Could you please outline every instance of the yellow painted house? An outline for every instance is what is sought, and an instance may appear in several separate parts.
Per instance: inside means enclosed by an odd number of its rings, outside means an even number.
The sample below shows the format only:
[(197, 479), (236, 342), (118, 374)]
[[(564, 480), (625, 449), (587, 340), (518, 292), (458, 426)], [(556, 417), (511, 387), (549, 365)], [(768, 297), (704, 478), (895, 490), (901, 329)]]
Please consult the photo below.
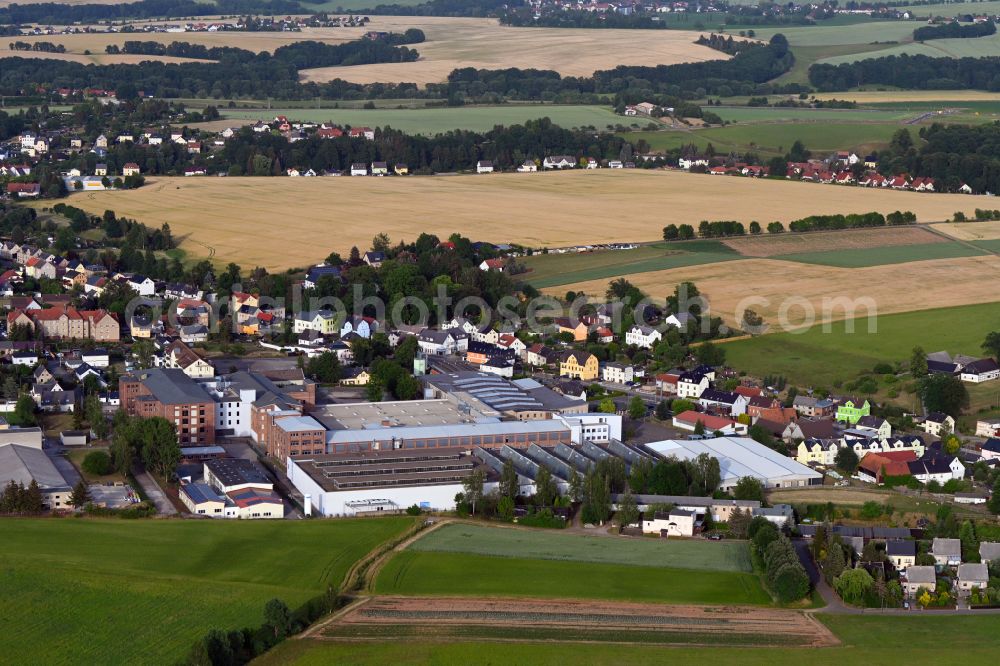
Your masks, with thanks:
[(598, 379), (599, 373), (599, 363), (597, 357), (590, 353), (585, 351), (566, 351), (560, 356), (559, 370), (560, 376), (578, 379), (584, 381), (593, 381)]

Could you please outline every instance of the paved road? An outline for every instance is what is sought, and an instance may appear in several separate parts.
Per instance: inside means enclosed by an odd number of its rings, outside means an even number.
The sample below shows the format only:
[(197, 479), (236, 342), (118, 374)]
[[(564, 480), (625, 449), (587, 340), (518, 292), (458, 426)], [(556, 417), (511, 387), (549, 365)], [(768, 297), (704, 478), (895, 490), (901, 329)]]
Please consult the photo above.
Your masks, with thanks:
[(172, 503), (153, 478), (145, 471), (140, 472), (134, 470), (134, 476), (141, 487), (144, 493), (154, 504), (161, 515), (176, 515), (178, 512)]

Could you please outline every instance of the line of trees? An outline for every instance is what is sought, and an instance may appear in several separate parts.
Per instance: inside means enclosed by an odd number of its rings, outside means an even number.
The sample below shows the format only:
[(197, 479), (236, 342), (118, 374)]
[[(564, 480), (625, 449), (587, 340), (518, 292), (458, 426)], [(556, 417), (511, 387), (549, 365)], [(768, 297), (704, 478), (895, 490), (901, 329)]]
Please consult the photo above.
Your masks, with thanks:
[(949, 38), (975, 38), (988, 36), (996, 33), (996, 25), (991, 21), (963, 25), (956, 21), (945, 24), (920, 27), (914, 30), (913, 37), (915, 41), (922, 41)]
[(208, 16), (235, 14), (308, 14), (309, 10), (293, 0), (216, 0), (202, 3), (191, 0), (140, 0), (136, 2), (113, 4), (79, 4), (69, 5), (52, 2), (32, 4), (13, 4), (0, 8), (0, 24), (37, 24), (68, 25), (75, 23), (93, 23), (106, 20)]
[(836, 65), (826, 64), (814, 64), (809, 69), (809, 82), (821, 92), (844, 91), (858, 86), (878, 84), (895, 86), (904, 89), (946, 90), (973, 89), (993, 91), (1000, 91), (1000, 57), (972, 58), (934, 58), (923, 55), (904, 55), (860, 60), (856, 62)]
[(814, 215), (790, 222), (788, 226), (790, 231), (795, 232), (881, 227), (887, 224), (891, 226), (910, 224), (917, 222), (915, 214), (909, 211), (904, 212), (896, 211), (886, 216), (876, 212), (857, 214)]
[(781, 603), (789, 603), (805, 597), (809, 592), (810, 586), (809, 577), (800, 561), (794, 546), (788, 538), (778, 530), (774, 524), (761, 517), (757, 517), (750, 522), (748, 533), (751, 543), (751, 553), (756, 563), (763, 569), (765, 581), (768, 587)]
[[(796, 84), (782, 86), (766, 83), (793, 67), (794, 58), (783, 35), (777, 34), (765, 45), (754, 44), (727, 60), (653, 66), (625, 66), (595, 72), (592, 77), (563, 77), (555, 71), (527, 69), (479, 70), (468, 68), (454, 70), (444, 84), (431, 84), (422, 89), (412, 83), (388, 84), (357, 84), (339, 79), (326, 83), (300, 82), (297, 68), (368, 62), (396, 62), (415, 57), (414, 51), (375, 39), (339, 45), (300, 42), (278, 49), (273, 56), (255, 54), (253, 59), (224, 58), (217, 62), (173, 63), (146, 61), (137, 64), (87, 65), (66, 61), (14, 58), (4, 59), (0, 74), (0, 93), (11, 94), (36, 86), (41, 71), (52, 85), (76, 88), (96, 87), (116, 90), (120, 99), (131, 99), (140, 91), (160, 97), (271, 97), (279, 99), (316, 99), (433, 98), (461, 104), (468, 100), (599, 100), (601, 95), (627, 93), (636, 98), (658, 95), (689, 96), (799, 92), (801, 87)], [(227, 53), (239, 54), (238, 48)]]

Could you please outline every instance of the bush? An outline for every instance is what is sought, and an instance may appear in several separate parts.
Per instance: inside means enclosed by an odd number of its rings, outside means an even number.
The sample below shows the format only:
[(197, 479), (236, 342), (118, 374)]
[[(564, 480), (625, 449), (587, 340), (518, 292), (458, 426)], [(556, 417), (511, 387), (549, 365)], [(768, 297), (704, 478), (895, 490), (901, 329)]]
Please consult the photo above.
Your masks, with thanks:
[(81, 465), (83, 471), (88, 474), (94, 476), (103, 476), (109, 474), (113, 471), (113, 464), (110, 456), (106, 451), (97, 450), (89, 453), (84, 459)]
[(422, 509), (416, 504), (412, 504), (414, 505), (409, 506), (406, 510), (407, 515), (413, 516), (417, 516), (421, 515)]

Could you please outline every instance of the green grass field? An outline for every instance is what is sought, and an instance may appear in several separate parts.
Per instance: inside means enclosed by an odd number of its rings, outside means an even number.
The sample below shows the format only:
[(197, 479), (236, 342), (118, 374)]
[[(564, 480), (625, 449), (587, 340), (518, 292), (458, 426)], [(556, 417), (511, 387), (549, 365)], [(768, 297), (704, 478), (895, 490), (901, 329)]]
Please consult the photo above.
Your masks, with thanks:
[(556, 598), (584, 598), (682, 604), (723, 604), (768, 605), (771, 601), (755, 575), (729, 571), (706, 572), (676, 568), (489, 556), (459, 553), (406, 550), (395, 556), (379, 574), (375, 586), (376, 593), (411, 595), (445, 595)]
[(892, 136), (901, 126), (898, 122), (824, 122), (799, 122), (743, 123), (722, 127), (711, 127), (699, 130), (683, 131), (666, 130), (625, 132), (621, 135), (633, 142), (642, 139), (648, 142), (652, 150), (664, 151), (691, 144), (704, 149), (710, 142), (718, 152), (737, 151), (741, 152), (751, 150), (766, 157), (785, 154), (796, 140), (800, 140), (813, 152), (854, 149), (867, 150), (888, 144)]
[(709, 110), (718, 115), (724, 120), (750, 123), (800, 121), (810, 122), (831, 121), (838, 123), (843, 122), (893, 122), (907, 119), (915, 114), (904, 111), (888, 109), (884, 110), (862, 109), (820, 109), (781, 107), (756, 107), (738, 106), (736, 107), (711, 107)]
[(334, 642), (322, 640), (288, 641), (258, 662), (265, 666), (294, 663), (300, 666), (324, 666), (333, 663), (382, 665), (388, 663), (419, 663), (463, 666), (470, 663), (501, 664), (527, 664), (559, 666), (566, 664), (627, 664), (657, 666), (665, 663), (696, 666), (715, 664), (746, 666), (799, 666), (804, 660), (815, 666), (843, 666), (847, 664), (915, 663), (932, 666), (948, 666), (959, 663), (965, 666), (991, 665), (997, 662), (996, 616), (972, 616), (936, 615), (908, 617), (840, 616), (818, 614), (817, 618), (829, 627), (843, 642), (843, 646), (811, 649), (787, 648), (637, 647), (595, 643), (532, 643), (415, 640), (362, 643)]
[[(819, 325), (800, 333), (777, 333), (724, 344), (727, 365), (756, 376), (785, 375), (790, 383), (802, 387), (829, 387), (837, 380), (847, 381), (856, 377), (859, 372), (870, 369), (877, 363), (908, 360), (912, 348), (919, 345), (927, 352), (942, 350), (973, 355), (981, 353), (980, 345), (988, 332), (1000, 329), (1000, 302), (966, 306), (935, 309), (880, 316), (876, 320), (877, 331), (869, 332), (867, 319), (841, 321), (830, 324), (828, 333)], [(849, 323), (854, 325), (854, 333), (848, 332)]]
[(213, 627), (228, 630), (261, 624), (263, 603), (277, 596), (293, 608), (340, 582), (353, 562), (412, 523), (407, 517), (356, 521), (140, 521), (64, 519), (5, 519), (0, 559), (0, 621), (4, 628), (0, 641), (0, 652), (25, 663), (170, 663), (178, 661), (196, 640)]
[(670, 541), (656, 540), (629, 540), (470, 525), (450, 525), (426, 535), (412, 544), (410, 550), (422, 552), (463, 553), (487, 556), (617, 564), (639, 566), (665, 566), (687, 569), (704, 569), (718, 571), (752, 572), (747, 545), (741, 542)]
[(683, 604), (688, 603), (769, 605), (771, 600), (761, 587), (758, 577), (751, 572), (746, 543), (674, 542), (617, 539), (493, 527), (454, 525), (427, 535), (393, 557), (379, 573), (374, 586), (377, 593), (413, 595), (466, 595), (625, 600)]
[(271, 118), (277, 115), (287, 115), (292, 121), (315, 122), (331, 122), (342, 125), (380, 127), (388, 126), (405, 132), (432, 135), (458, 129), (480, 131), (486, 131), (497, 125), (521, 124), (528, 120), (549, 117), (554, 123), (567, 128), (592, 126), (603, 130), (609, 125), (627, 124), (628, 119), (615, 115), (609, 107), (581, 105), (509, 105), (477, 107), (397, 109), (255, 109), (219, 109), (225, 119), (257, 120)]
[(674, 243), (659, 243), (642, 246), (633, 250), (612, 250), (587, 253), (541, 254), (526, 258), (524, 263), (532, 271), (523, 277), (538, 289), (596, 279), (611, 278), (630, 274), (741, 259), (740, 255), (720, 242), (699, 240)]
[(829, 251), (781, 255), (772, 258), (796, 262), (848, 268), (857, 268), (904, 263), (918, 261), (976, 256), (981, 256), (987, 253), (960, 242), (944, 242), (915, 245), (864, 248), (845, 251)]

